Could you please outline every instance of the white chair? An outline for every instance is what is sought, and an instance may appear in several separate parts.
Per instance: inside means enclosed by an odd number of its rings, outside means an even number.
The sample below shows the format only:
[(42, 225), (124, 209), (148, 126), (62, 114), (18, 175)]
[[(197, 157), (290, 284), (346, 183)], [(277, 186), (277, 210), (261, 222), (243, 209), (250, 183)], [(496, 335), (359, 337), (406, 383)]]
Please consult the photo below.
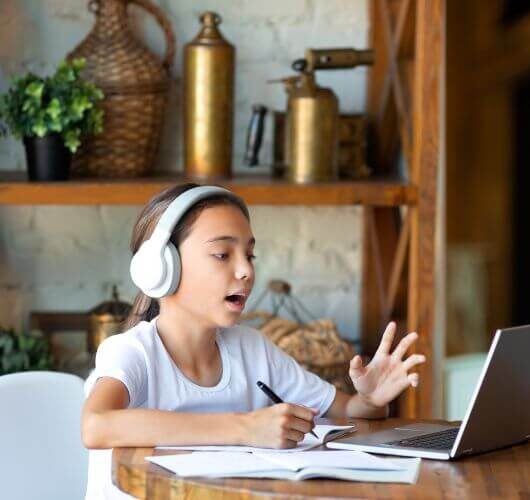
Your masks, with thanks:
[(84, 499), (87, 477), (88, 453), (82, 444), (80, 430), (81, 409), (84, 401), (83, 380), (75, 375), (57, 372), (35, 371), (0, 376), (0, 497), (11, 500), (69, 500)]

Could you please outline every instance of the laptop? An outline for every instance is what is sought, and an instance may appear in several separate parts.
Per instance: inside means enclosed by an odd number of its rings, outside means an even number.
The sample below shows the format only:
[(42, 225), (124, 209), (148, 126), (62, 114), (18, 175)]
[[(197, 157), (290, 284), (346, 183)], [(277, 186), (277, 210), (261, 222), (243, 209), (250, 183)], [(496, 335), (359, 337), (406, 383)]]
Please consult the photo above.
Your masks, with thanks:
[(530, 440), (530, 325), (497, 330), (489, 350), (485, 363), (469, 404), (462, 424), (441, 425), (426, 423), (411, 424), (368, 434), (339, 439), (326, 445), (330, 448), (352, 449), (375, 453), (448, 460), (492, 450)]

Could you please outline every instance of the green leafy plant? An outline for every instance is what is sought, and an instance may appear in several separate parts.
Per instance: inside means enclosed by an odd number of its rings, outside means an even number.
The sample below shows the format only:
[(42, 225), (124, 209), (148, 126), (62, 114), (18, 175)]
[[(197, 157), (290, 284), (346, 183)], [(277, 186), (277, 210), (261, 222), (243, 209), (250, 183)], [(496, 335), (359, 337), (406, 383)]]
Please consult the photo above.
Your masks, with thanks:
[(0, 375), (23, 371), (36, 370), (46, 370), (51, 368), (53, 360), (49, 351), (49, 347), (47, 342), (44, 338), (26, 334), (17, 334), (12, 330), (8, 330), (0, 328)]
[(103, 111), (97, 107), (97, 102), (103, 98), (103, 92), (95, 85), (82, 79), (79, 74), (85, 65), (85, 60), (80, 58), (70, 62), (64, 61), (60, 63), (55, 73), (49, 77), (41, 77), (30, 73), (14, 78), (10, 89), (0, 97), (0, 117), (13, 135), (18, 138), (33, 136), (41, 137), (55, 133), (61, 134), (65, 145), (71, 152), (75, 152), (81, 144), (81, 138), (83, 134), (100, 133), (103, 129)]

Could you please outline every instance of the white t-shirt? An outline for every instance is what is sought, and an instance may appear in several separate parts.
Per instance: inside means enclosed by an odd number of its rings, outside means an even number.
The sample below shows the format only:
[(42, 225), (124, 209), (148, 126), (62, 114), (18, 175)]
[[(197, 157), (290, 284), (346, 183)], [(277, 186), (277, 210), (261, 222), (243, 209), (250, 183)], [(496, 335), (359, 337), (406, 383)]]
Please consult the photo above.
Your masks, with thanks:
[[(324, 414), (333, 402), (336, 391), (335, 387), (314, 374), (304, 369), (292, 358), (266, 338), (260, 331), (241, 325), (217, 330), (216, 339), (222, 362), (222, 375), (218, 383), (211, 387), (200, 386), (189, 379), (181, 372), (167, 352), (156, 330), (156, 317), (149, 322), (143, 321), (128, 331), (108, 338), (97, 349), (95, 369), (85, 383), (85, 395), (89, 394), (96, 380), (104, 376), (116, 378), (125, 385), (129, 393), (129, 408), (146, 408), (170, 411), (211, 413), (216, 412), (247, 412), (272, 405), (271, 401), (256, 385), (256, 381), (261, 380), (271, 387), (284, 401), (318, 409), (320, 415)], [(111, 483), (111, 450), (90, 450), (87, 494), (86, 499), (120, 498), (120, 492)]]

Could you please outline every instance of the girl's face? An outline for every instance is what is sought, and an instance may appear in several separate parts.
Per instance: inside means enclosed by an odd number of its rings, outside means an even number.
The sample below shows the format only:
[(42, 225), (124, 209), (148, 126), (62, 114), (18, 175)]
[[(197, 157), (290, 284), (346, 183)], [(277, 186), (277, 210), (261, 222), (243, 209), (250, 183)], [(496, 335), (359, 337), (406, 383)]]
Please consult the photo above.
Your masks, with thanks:
[(177, 291), (174, 296), (179, 305), (206, 327), (231, 327), (239, 318), (254, 284), (253, 250), (255, 241), (249, 222), (239, 208), (232, 205), (220, 205), (204, 209), (197, 218), (188, 236), (181, 244), (179, 249), (182, 267), (181, 280)]

